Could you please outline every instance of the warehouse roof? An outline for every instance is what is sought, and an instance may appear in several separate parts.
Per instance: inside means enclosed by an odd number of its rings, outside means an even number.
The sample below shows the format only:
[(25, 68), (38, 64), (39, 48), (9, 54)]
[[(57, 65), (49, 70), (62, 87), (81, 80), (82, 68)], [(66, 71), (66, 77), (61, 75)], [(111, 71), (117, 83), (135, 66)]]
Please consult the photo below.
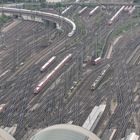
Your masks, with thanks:
[(52, 126), (51, 126), (47, 128), (42, 130), (30, 139), (33, 140), (85, 140), (85, 138), (88, 138), (90, 140), (100, 140), (96, 135), (89, 131), (81, 127), (69, 124), (60, 124)]
[(4, 130), (0, 128), (0, 140), (15, 140), (11, 135)]

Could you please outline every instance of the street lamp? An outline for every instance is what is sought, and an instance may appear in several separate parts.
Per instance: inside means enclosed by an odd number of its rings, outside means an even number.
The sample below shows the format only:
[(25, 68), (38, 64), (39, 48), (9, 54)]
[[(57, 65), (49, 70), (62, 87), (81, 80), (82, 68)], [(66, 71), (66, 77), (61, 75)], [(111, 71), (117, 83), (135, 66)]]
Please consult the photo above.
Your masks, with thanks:
[(98, 33), (96, 31), (95, 36), (96, 36), (96, 40), (95, 51), (95, 58), (97, 58), (98, 54), (97, 55), (98, 51), (97, 53), (98, 45)]
[(34, 55), (35, 51), (35, 31), (37, 30), (33, 29), (32, 30), (33, 35), (32, 33), (33, 37), (33, 49), (31, 46), (31, 56)]
[(16, 65), (18, 65), (19, 61), (19, 40), (21, 39), (17, 38), (16, 39)]

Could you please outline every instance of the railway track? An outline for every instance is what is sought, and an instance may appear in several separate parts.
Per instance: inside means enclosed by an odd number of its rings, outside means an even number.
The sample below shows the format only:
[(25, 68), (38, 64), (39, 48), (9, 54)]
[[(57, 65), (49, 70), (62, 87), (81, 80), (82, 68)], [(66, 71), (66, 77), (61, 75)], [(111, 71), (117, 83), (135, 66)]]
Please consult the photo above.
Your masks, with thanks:
[[(128, 126), (130, 119), (131, 116), (132, 118), (132, 113), (135, 112), (134, 100), (134, 96), (132, 92), (133, 88), (134, 89), (136, 82), (132, 77), (134, 77), (133, 71), (132, 67), (130, 70), (130, 66), (127, 63), (128, 58), (132, 56), (129, 54), (132, 54), (133, 56), (132, 50), (135, 52), (134, 50), (136, 49), (136, 45), (138, 42), (137, 37), (136, 39), (132, 45), (129, 43), (129, 45), (128, 46), (128, 42), (132, 41), (128, 39), (130, 38), (123, 38), (123, 39), (120, 44), (120, 42), (119, 42), (115, 49), (116, 55), (114, 52), (113, 57), (115, 59), (112, 63), (114, 68), (114, 77), (112, 82), (113, 84), (113, 90), (117, 95), (117, 103), (118, 105), (114, 113), (111, 117), (109, 121), (106, 129), (114, 128), (115, 127), (117, 129), (113, 137), (113, 140), (117, 140), (123, 137), (125, 134), (126, 129), (130, 126)], [(130, 48), (130, 44), (131, 46), (133, 45), (135, 47)], [(139, 55), (137, 55), (133, 57), (135, 58)], [(127, 43), (122, 43), (125, 41)], [(135, 72), (137, 73), (136, 70)], [(124, 52), (125, 50), (125, 54)], [(119, 47), (120, 46), (122, 47)], [(128, 48), (129, 46), (129, 49)]]
[[(36, 61), (46, 54), (47, 51), (47, 55), (49, 50), (50, 52), (52, 48), (51, 47), (53, 47), (53, 43), (49, 48), (47, 48), (43, 50), (42, 49), (42, 53), (40, 50), (40, 53), (36, 55), (35, 55), (28, 60), (27, 64), (25, 62), (25, 65), (21, 68), (18, 70), (17, 71), (12, 77), (14, 77), (14, 75), (15, 75), (21, 71), (25, 70), (22, 68), (24, 67), (25, 68), (26, 67), (26, 69), (32, 64), (36, 62), (34, 61)], [(58, 40), (55, 41), (57, 42), (53, 42), (58, 44), (54, 45), (56, 46), (60, 43), (59, 42), (61, 42), (61, 40), (58, 42)], [(62, 37), (63, 40), (65, 40), (65, 32)], [(25, 66), (29, 66), (27, 67)], [(10, 62), (9, 61), (9, 63), (10, 63)]]
[[(126, 49), (120, 49), (117, 47), (118, 54), (113, 54), (113, 59), (117, 60), (110, 60), (109, 63), (111, 63), (115, 74), (113, 75), (114, 81), (108, 81), (102, 86), (98, 89), (93, 92), (89, 91), (91, 84), (103, 67), (109, 61), (105, 61), (105, 62), (99, 66), (94, 66), (97, 68), (92, 68), (91, 73), (85, 79), (87, 80), (77, 89), (77, 93), (74, 94), (71, 100), (67, 101), (67, 105), (63, 98), (65, 91), (64, 87), (66, 70), (67, 70), (68, 66), (61, 72), (65, 74), (56, 79), (56, 87), (52, 86), (49, 90), (35, 97), (33, 96), (32, 91), (38, 79), (43, 78), (38, 71), (41, 65), (46, 61), (45, 59), (55, 54), (55, 55), (59, 56), (58, 61), (68, 52), (74, 53), (74, 56), (81, 52), (78, 40), (73, 46), (69, 45), (66, 49), (66, 43), (72, 43), (75, 38), (79, 38), (79, 41), (83, 39), (82, 36), (81, 31), (82, 30), (78, 29), (74, 36), (70, 40), (65, 37), (66, 33), (64, 32), (59, 42), (59, 38), (47, 48), (42, 51), (37, 55), (33, 55), (29, 61), (22, 67), (11, 77), (8, 77), (9, 84), (10, 86), (0, 91), (1, 98), (0, 99), (0, 103), (7, 103), (6, 111), (4, 112), (2, 116), (0, 115), (2, 121), (0, 123), (2, 125), (10, 125), (13, 123), (18, 123), (18, 130), (15, 136), (18, 139), (22, 139), (23, 135), (28, 133), (29, 129), (37, 129), (45, 127), (52, 124), (66, 122), (73, 119), (75, 124), (81, 125), (91, 110), (94, 106), (100, 104), (103, 100), (108, 99), (111, 94), (117, 94), (119, 104), (121, 104), (116, 110), (115, 115), (113, 115), (109, 123), (108, 128), (109, 128), (113, 125), (117, 126), (118, 129), (115, 134), (116, 139), (121, 137), (126, 129), (128, 124), (128, 119), (131, 115), (131, 105), (127, 109), (128, 103), (132, 104), (132, 99), (124, 100), (127, 94), (122, 95), (121, 93), (128, 92), (127, 89), (130, 85), (126, 84), (129, 79), (126, 79), (126, 75), (121, 72), (126, 68), (121, 69), (123, 65), (124, 61), (124, 52), (121, 51)], [(104, 28), (104, 22), (100, 29), (97, 26), (97, 31), (99, 31), (104, 38), (106, 31), (102, 28)], [(111, 93), (108, 87), (112, 82), (114, 82), (114, 93)], [(126, 51), (125, 57), (130, 54), (130, 51)], [(91, 38), (85, 42), (87, 44), (93, 39)], [(118, 121), (120, 121), (120, 119), (122, 123), (119, 128)], [(125, 114), (130, 112), (130, 114), (125, 118)], [(115, 123), (112, 123), (114, 119), (118, 120)], [(121, 91), (119, 91), (120, 88), (125, 88)], [(120, 132), (121, 129), (125, 130), (120, 133)], [(86, 32), (89, 31), (87, 27)], [(26, 39), (30, 41), (30, 38)], [(117, 88), (119, 84), (119, 90)], [(89, 36), (93, 35), (91, 33)], [(122, 63), (119, 65), (120, 61)], [(34, 122), (39, 122), (35, 124)], [(120, 113), (120, 116), (117, 115)], [(80, 50), (79, 52), (76, 50)]]

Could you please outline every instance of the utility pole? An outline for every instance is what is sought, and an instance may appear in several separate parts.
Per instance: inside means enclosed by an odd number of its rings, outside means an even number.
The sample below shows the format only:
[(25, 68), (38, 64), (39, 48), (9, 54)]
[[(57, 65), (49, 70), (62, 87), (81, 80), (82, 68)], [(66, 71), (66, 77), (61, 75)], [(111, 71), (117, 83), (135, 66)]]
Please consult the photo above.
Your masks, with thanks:
[(20, 40), (17, 36), (16, 41), (16, 67), (19, 63), (19, 42)]
[(97, 52), (98, 48), (98, 33), (96, 31), (95, 36), (96, 36), (96, 40), (95, 51), (95, 56), (97, 59), (98, 55), (98, 50)]
[[(1, 31), (2, 44), (2, 47), (7, 47), (5, 41), (6, 43), (5, 38), (5, 33), (4, 33)], [(0, 28), (0, 30), (1, 30), (1, 29)]]
[(140, 135), (140, 128), (139, 119), (138, 121), (139, 117), (138, 114), (135, 112), (132, 113), (132, 114), (134, 122), (134, 123), (136, 130), (136, 134)]
[(32, 36), (33, 34), (33, 48), (31, 48), (31, 55), (32, 57), (35, 53), (36, 52), (35, 48), (36, 50), (35, 45), (35, 29), (32, 29), (32, 34), (33, 32)]

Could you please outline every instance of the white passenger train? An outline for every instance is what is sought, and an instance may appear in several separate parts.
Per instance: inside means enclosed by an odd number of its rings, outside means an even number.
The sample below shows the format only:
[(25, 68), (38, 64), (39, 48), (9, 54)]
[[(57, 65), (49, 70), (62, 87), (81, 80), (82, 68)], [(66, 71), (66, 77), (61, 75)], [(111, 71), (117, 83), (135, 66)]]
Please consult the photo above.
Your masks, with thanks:
[(63, 15), (67, 13), (73, 6), (74, 5), (70, 5), (70, 6), (65, 9), (65, 10), (61, 12), (61, 15)]
[(76, 30), (76, 26), (74, 22), (71, 20), (67, 18), (56, 14), (50, 13), (39, 11), (32, 10), (22, 9), (12, 8), (4, 7), (0, 7), (0, 12), (4, 12), (12, 14), (10, 13), (12, 13), (28, 15), (33, 15), (42, 17), (46, 17), (44, 18), (49, 17), (58, 19), (62, 19), (63, 20), (72, 26), (72, 30), (68, 33), (68, 37), (72, 37), (74, 34)]
[(89, 16), (92, 16), (99, 8), (99, 6), (97, 6), (92, 10), (90, 11)]
[(77, 3), (81, 1), (79, 0), (74, 1)]
[(55, 62), (56, 58), (56, 56), (54, 56), (50, 58), (40, 69), (41, 72), (44, 72), (48, 67), (49, 69), (49, 66)]
[(78, 12), (79, 15), (83, 13), (88, 7), (87, 6), (83, 8)]

